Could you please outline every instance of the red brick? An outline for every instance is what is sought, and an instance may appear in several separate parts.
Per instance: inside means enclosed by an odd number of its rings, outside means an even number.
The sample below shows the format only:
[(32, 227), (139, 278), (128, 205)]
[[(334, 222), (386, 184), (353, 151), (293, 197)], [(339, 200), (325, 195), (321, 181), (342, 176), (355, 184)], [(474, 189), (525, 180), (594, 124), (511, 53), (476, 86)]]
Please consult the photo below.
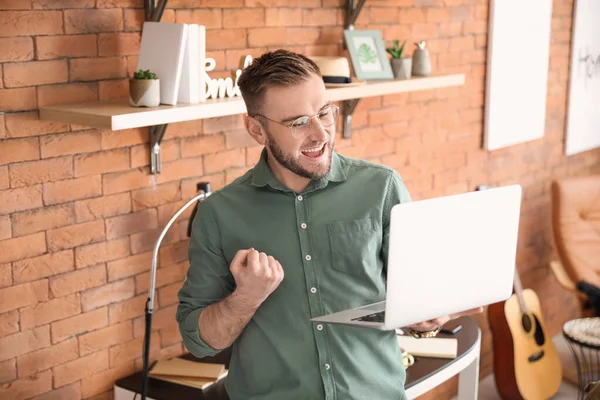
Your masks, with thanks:
[(137, 129), (133, 129), (114, 131), (102, 131), (101, 145), (103, 150), (111, 149), (121, 147), (129, 147), (138, 144), (147, 143), (149, 139), (147, 128), (139, 128)]
[(204, 158), (204, 171), (208, 174), (224, 170), (230, 167), (241, 167), (245, 165), (245, 156), (244, 149), (235, 149), (227, 151), (221, 153), (210, 155), (206, 155)]
[(50, 329), (48, 324), (37, 328), (3, 337), (0, 341), (0, 361), (2, 361), (43, 348), (50, 346)]
[(274, 46), (285, 45), (287, 42), (287, 32), (285, 27), (270, 27), (266, 28), (255, 28), (249, 29), (248, 36), (248, 45), (252, 47), (265, 46)]
[(113, 389), (115, 381), (131, 374), (135, 372), (134, 364), (131, 361), (124, 364), (83, 378), (81, 382), (83, 399), (97, 399), (89, 396), (92, 396), (109, 391)]
[(71, 103), (76, 103), (92, 101), (98, 99), (98, 84), (95, 82), (91, 83), (73, 83), (43, 86), (37, 87), (38, 103), (40, 107), (50, 106)]
[(450, 51), (469, 51), (475, 49), (475, 41), (473, 36), (467, 36), (465, 37), (461, 37), (451, 38), (450, 43)]
[(32, 0), (3, 0), (0, 4), (0, 10), (30, 10), (32, 7)]
[(412, 29), (412, 37), (417, 37), (425, 39), (433, 38), (438, 36), (438, 24), (434, 23), (414, 23)]
[(6, 139), (0, 141), (0, 165), (33, 160), (38, 160), (40, 157), (39, 143), (38, 138), (26, 138), (24, 139)]
[(69, 58), (86, 57), (92, 57), (97, 55), (97, 40), (96, 35), (60, 35), (58, 36), (41, 36), (35, 37), (37, 53), (37, 59), (42, 60), (67, 57)]
[(181, 335), (178, 326), (171, 326), (160, 331), (161, 346), (165, 347), (168, 346), (172, 347), (174, 344), (178, 344), (182, 342)]
[[(150, 230), (134, 234), (130, 236), (131, 244), (131, 253), (136, 254), (148, 251), (153, 249), (158, 238), (163, 228), (158, 228), (156, 229)], [(168, 231), (163, 239), (162, 244), (163, 245), (176, 242), (180, 240), (179, 232), (175, 226), (168, 230)]]
[(40, 120), (37, 110), (33, 112), (13, 113), (5, 115), (6, 123), (6, 134), (8, 138), (16, 138), (43, 135), (54, 133), (59, 133), (69, 131), (69, 126), (70, 125), (52, 121)]
[[(152, 324), (152, 331), (157, 331), (165, 329), (177, 325), (174, 321), (176, 321), (176, 316), (177, 304), (169, 307), (159, 309), (154, 311), (153, 315)], [(145, 317), (140, 317), (133, 320), (133, 331), (134, 337), (140, 337), (144, 335), (145, 331)]]
[(206, 29), (218, 29), (223, 28), (223, 10), (219, 8), (209, 8), (207, 9), (177, 10), (175, 14), (175, 22), (191, 24), (195, 23), (206, 27)]
[(110, 218), (106, 220), (106, 228), (107, 238), (111, 239), (150, 229), (157, 227), (157, 215), (155, 209), (147, 209), (145, 210), (120, 216)]
[(246, 29), (212, 29), (206, 31), (206, 51), (225, 49), (240, 48), (247, 48), (246, 33)]
[(131, 212), (131, 198), (129, 193), (115, 194), (117, 195), (104, 196), (99, 198), (76, 201), (75, 204), (75, 214), (77, 222), (83, 222), (96, 219), (107, 218)]
[(125, 237), (120, 239), (83, 246), (76, 249), (75, 257), (76, 267), (79, 268), (83, 268), (105, 262), (125, 257), (129, 255), (129, 237)]
[(19, 379), (7, 385), (0, 386), (0, 398), (7, 399), (29, 399), (40, 394), (50, 391), (52, 388), (52, 372), (48, 370), (38, 374)]
[[(164, 227), (167, 223), (178, 210), (186, 203), (187, 199), (181, 201), (165, 204), (158, 207), (158, 226)], [(179, 215), (179, 220), (184, 221), (189, 219), (193, 211), (193, 207), (189, 207)]]
[(32, 235), (9, 239), (0, 241), (0, 263), (10, 262), (39, 255), (46, 252), (46, 244), (44, 232), (40, 232)]
[(142, 272), (149, 270), (151, 266), (152, 252), (148, 252), (146, 253), (138, 254), (107, 263), (108, 279), (109, 281), (113, 281), (136, 275)]
[(50, 277), (49, 282), (50, 293), (55, 297), (59, 297), (93, 288), (98, 287), (106, 283), (106, 268), (104, 264), (99, 264), (94, 266)]
[(42, 158), (54, 157), (73, 154), (92, 152), (100, 150), (101, 146), (101, 132), (93, 130), (91, 131), (87, 131), (75, 133), (68, 133), (44, 136), (40, 138), (40, 145)]
[(139, 168), (123, 172), (109, 173), (103, 175), (103, 185), (104, 194), (112, 194), (146, 187), (151, 185), (151, 178), (148, 168)]
[(101, 179), (100, 175), (92, 176), (68, 180), (53, 182), (44, 184), (43, 193), (44, 203), (48, 205), (60, 203), (92, 197), (98, 196), (102, 194)]
[(339, 9), (314, 8), (310, 9), (302, 9), (302, 26), (320, 26), (318, 27), (337, 25), (337, 20), (339, 12)]
[(64, 17), (65, 33), (69, 34), (78, 33), (96, 33), (121, 31), (123, 27), (122, 9), (96, 9), (94, 10), (64, 10)]
[(139, 55), (140, 41), (141, 37), (139, 33), (109, 33), (107, 34), (100, 34), (98, 38), (98, 54), (101, 56), (114, 56), (135, 55)]
[(76, 177), (99, 174), (107, 172), (112, 172), (127, 169), (129, 168), (130, 161), (130, 157), (128, 149), (116, 149), (112, 150), (80, 155), (75, 156), (74, 161), (75, 175)]
[(75, 225), (72, 225), (47, 231), (46, 236), (47, 234), (48, 251), (56, 251), (75, 247), (91, 243), (95, 243), (105, 240), (105, 229), (103, 221), (97, 220)]
[[(398, 20), (398, 9), (387, 7), (370, 7), (368, 10), (368, 17), (369, 21), (374, 24), (381, 24), (388, 23), (395, 24)], [(360, 18), (361, 16), (360, 14), (357, 21), (360, 25), (361, 22), (366, 20), (366, 18)], [(362, 15), (367, 14), (367, 13), (366, 12)]]
[(102, 371), (108, 368), (109, 364), (108, 351), (101, 351), (81, 357), (78, 359), (53, 368), (54, 383), (56, 387), (59, 387), (79, 380), (84, 377), (91, 375), (96, 372)]
[(103, 79), (123, 78), (127, 77), (127, 72), (126, 59), (122, 57), (103, 57), (99, 58), (82, 58), (70, 60), (70, 79), (76, 81), (87, 81)]
[(302, 21), (302, 9), (298, 8), (267, 8), (265, 16), (265, 25), (269, 27), (292, 26), (300, 26)]
[(6, 263), (4, 264), (0, 264), (0, 288), (12, 286), (13, 282), (12, 274), (11, 265), (10, 263)]
[(130, 340), (133, 338), (133, 330), (131, 321), (127, 321), (125, 322), (108, 326), (108, 327), (85, 334), (78, 337), (80, 354), (84, 355), (111, 347)]
[(177, 295), (182, 285), (181, 283), (175, 283), (158, 289), (158, 295), (157, 293), (158, 303), (161, 309), (166, 306), (178, 303), (178, 297)]
[[(5, 117), (4, 112), (0, 112), (0, 139), (5, 139), (6, 137), (5, 121)], [(2, 79), (2, 74), (0, 71), (0, 82)], [(0, 83), (0, 88), (2, 88), (2, 83)]]
[(222, 135), (206, 135), (206, 136), (187, 138), (181, 141), (181, 149), (182, 157), (185, 158), (198, 156), (206, 154), (216, 153), (225, 149), (225, 137)]
[(0, 11), (0, 37), (13, 36), (32, 36), (45, 35), (62, 34), (62, 11)]
[(5, 216), (0, 216), (0, 241), (3, 240), (8, 239), (12, 237), (12, 233), (11, 222), (10, 217), (7, 215), (3, 215)]
[[(158, 288), (177, 282), (183, 282), (187, 271), (189, 267), (188, 261), (171, 266), (158, 268), (156, 275), (155, 287)], [(150, 275), (149, 271), (135, 276), (136, 288), (136, 293), (138, 294), (150, 291), (149, 290)]]
[(62, 387), (32, 398), (31, 400), (81, 400), (81, 384), (78, 382)]
[(178, 181), (185, 178), (203, 175), (202, 160), (199, 156), (198, 158), (191, 158), (178, 160), (163, 164), (164, 170), (156, 177), (155, 182), (158, 184), (171, 181)]
[(186, 261), (188, 259), (189, 239), (184, 241), (178, 242), (172, 245), (163, 246), (159, 251), (159, 265), (164, 267)]
[[(110, 348), (109, 352), (110, 354), (110, 366), (114, 367), (135, 359), (141, 356), (140, 350), (143, 344), (143, 338), (138, 338), (119, 344)], [(159, 337), (157, 333), (151, 334), (150, 350), (153, 351), (160, 349)]]
[(261, 27), (265, 26), (265, 13), (264, 9), (241, 8), (239, 9), (223, 9), (223, 19), (226, 23), (227, 28), (246, 28)]
[(0, 338), (19, 331), (19, 317), (18, 312), (19, 311), (15, 310), (10, 312), (0, 313)]
[(10, 359), (0, 363), (0, 385), (17, 379), (16, 359)]
[(28, 259), (20, 260), (13, 262), (13, 275), (15, 283), (21, 283), (35, 280), (63, 273), (74, 269), (74, 253), (71, 249), (65, 251), (50, 253), (40, 256)]
[(106, 305), (124, 300), (133, 297), (134, 293), (134, 283), (133, 279), (125, 279), (108, 284), (98, 288), (90, 289), (81, 293), (82, 310), (86, 312)]
[(24, 330), (66, 318), (81, 313), (79, 294), (73, 294), (71, 295), (57, 298), (31, 306), (20, 309), (20, 317), (21, 329)]
[(36, 88), (31, 87), (29, 88), (4, 89), (0, 89), (0, 109), (6, 112), (30, 110), (37, 108)]
[(14, 63), (7, 63), (4, 67), (4, 81), (5, 87), (15, 87), (32, 86), (57, 83), (63, 83), (69, 80), (68, 64), (66, 60), (54, 60), (50, 61), (33, 61)]
[(57, 345), (49, 347), (23, 355), (18, 358), (18, 364), (19, 377), (29, 376), (52, 367), (58, 365), (71, 361), (79, 357), (77, 342), (77, 338), (73, 338)]
[[(137, 168), (150, 165), (150, 150), (148, 144), (143, 144), (134, 146), (130, 147), (131, 157), (131, 168)], [(166, 162), (176, 160), (180, 158), (180, 149), (178, 140), (168, 140), (161, 143), (161, 162), (165, 163)]]
[(10, 165), (10, 175), (11, 187), (18, 187), (29, 186), (41, 183), (67, 179), (73, 177), (73, 161), (72, 157), (60, 157), (46, 160), (34, 161)]
[[(141, 0), (96, 0), (96, 8), (130, 8), (141, 7)], [(84, 396), (87, 397), (89, 396)]]
[(129, 93), (129, 79), (117, 79), (115, 80), (108, 80), (99, 82), (99, 100), (108, 100), (122, 98), (127, 98)]
[(109, 320), (112, 325), (119, 322), (128, 320), (143, 315), (147, 298), (147, 295), (140, 295), (118, 303), (112, 304), (109, 307)]
[(29, 37), (15, 37), (13, 38), (0, 38), (0, 62), (15, 62), (32, 60), (34, 55), (33, 46), (33, 40)]
[(95, 4), (95, 0), (33, 0), (33, 9), (62, 9), (85, 8), (93, 8)]
[(15, 237), (50, 229), (72, 224), (74, 220), (73, 208), (71, 204), (59, 205), (61, 206), (46, 207), (24, 212), (16, 213), (12, 215), (12, 220), (13, 234)]
[(148, 188), (137, 190), (132, 192), (132, 200), (133, 210), (136, 211), (157, 206), (176, 201), (181, 200), (180, 187), (179, 182), (174, 182), (172, 183), (159, 185), (154, 188)]
[(105, 327), (108, 323), (107, 312), (106, 308), (102, 308), (89, 312), (80, 314), (60, 321), (51, 323), (52, 343), (54, 344), (72, 337), (88, 332)]
[[(145, 20), (144, 15), (144, 10), (136, 9), (125, 9), (123, 14), (124, 22), (124, 31), (141, 31), (143, 24)], [(170, 7), (174, 7), (170, 2), (169, 4)], [(164, 14), (162, 20), (160, 21), (164, 21)]]

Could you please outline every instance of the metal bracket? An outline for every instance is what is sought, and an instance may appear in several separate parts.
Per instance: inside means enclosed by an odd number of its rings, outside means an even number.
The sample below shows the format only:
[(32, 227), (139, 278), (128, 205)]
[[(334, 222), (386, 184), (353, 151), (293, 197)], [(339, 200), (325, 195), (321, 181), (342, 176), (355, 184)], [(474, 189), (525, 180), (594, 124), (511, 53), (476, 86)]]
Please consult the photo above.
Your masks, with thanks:
[(343, 115), (344, 119), (343, 124), (343, 138), (350, 138), (352, 130), (352, 115), (354, 111), (360, 100), (361, 99), (353, 99), (349, 100), (343, 100)]
[(345, 29), (354, 30), (354, 25), (363, 7), (366, 0), (358, 0), (358, 4), (355, 4), (355, 0), (348, 0), (346, 12), (346, 18)]
[(149, 127), (150, 151), (151, 174), (159, 174), (161, 171), (161, 161), (160, 157), (161, 147), (161, 143), (167, 127), (167, 124), (163, 124)]

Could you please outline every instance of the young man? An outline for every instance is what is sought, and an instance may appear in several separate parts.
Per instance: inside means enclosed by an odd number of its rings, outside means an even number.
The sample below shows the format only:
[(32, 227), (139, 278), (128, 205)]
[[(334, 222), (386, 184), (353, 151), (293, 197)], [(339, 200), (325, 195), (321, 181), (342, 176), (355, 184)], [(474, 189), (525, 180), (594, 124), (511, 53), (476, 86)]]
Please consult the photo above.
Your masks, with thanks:
[[(177, 318), (185, 346), (197, 357), (212, 355), (233, 344), (229, 373), (225, 384), (229, 397), (234, 400), (331, 399), (404, 399), (405, 372), (395, 333), (363, 328), (312, 323), (309, 318), (384, 300), (390, 209), (397, 203), (410, 201), (410, 196), (398, 173), (387, 167), (339, 155), (334, 152), (335, 124), (339, 109), (326, 100), (324, 84), (316, 64), (302, 55), (280, 50), (262, 55), (243, 71), (238, 83), (248, 111), (245, 121), (247, 132), (264, 147), (259, 163), (244, 175), (200, 203), (194, 220), (189, 252), (191, 266), (179, 295)], [(451, 318), (446, 317), (416, 325), (413, 329), (425, 331), (435, 330)]]

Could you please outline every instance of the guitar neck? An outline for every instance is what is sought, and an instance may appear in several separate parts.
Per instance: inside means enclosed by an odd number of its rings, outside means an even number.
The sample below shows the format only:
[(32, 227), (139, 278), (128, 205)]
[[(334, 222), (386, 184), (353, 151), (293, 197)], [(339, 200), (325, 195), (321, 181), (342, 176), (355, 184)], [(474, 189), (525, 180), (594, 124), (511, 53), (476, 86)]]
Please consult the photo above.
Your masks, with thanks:
[(515, 268), (514, 281), (513, 287), (518, 298), (520, 307), (522, 313), (526, 313), (527, 311), (525, 303), (523, 296), (523, 289), (521, 281), (518, 272), (517, 268)]

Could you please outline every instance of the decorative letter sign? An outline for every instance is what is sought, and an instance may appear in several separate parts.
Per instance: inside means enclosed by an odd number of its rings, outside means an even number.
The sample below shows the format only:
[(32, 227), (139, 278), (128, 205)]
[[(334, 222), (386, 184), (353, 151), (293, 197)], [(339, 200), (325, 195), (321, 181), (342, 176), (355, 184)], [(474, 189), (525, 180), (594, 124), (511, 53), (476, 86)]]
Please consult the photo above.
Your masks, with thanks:
[(206, 58), (206, 64), (204, 73), (204, 80), (206, 83), (206, 89), (205, 98), (208, 99), (212, 98), (213, 99), (228, 97), (242, 96), (237, 83), (243, 69), (250, 65), (252, 61), (252, 56), (248, 55), (245, 57), (242, 69), (237, 69), (235, 73), (235, 84), (231, 77), (214, 79), (211, 79), (207, 72), (214, 71), (217, 62), (212, 58)]

